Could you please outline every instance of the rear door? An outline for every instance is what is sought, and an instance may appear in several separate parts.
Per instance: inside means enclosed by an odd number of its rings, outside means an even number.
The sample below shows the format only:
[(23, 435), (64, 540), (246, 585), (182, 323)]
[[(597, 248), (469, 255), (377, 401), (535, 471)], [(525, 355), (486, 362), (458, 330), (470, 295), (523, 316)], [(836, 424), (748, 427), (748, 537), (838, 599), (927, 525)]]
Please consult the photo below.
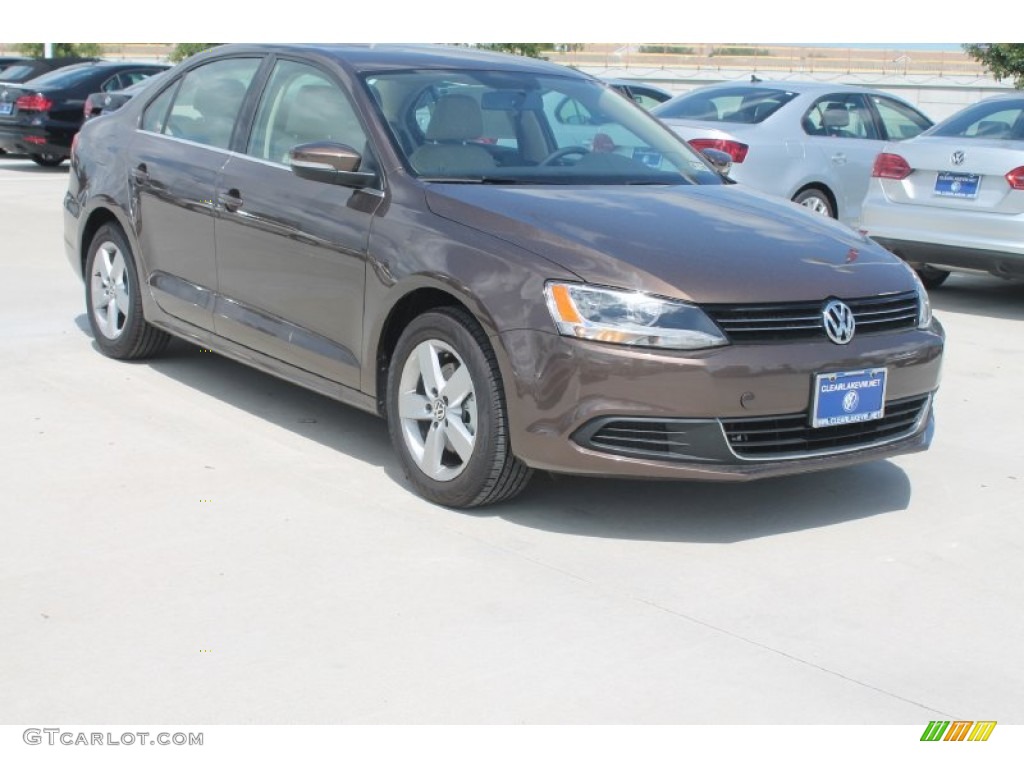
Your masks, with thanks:
[(243, 99), (263, 59), (256, 57), (220, 59), (194, 68), (164, 89), (146, 108), (133, 147), (134, 164), (129, 170), (142, 256), (146, 261), (154, 297), (161, 308), (174, 316), (205, 329), (212, 329), (212, 302), (217, 289), (214, 220), (217, 176), (229, 158), (229, 147)]
[(380, 189), (356, 189), (299, 178), (291, 170), (287, 154), (294, 146), (319, 140), (346, 144), (363, 154), (362, 170), (374, 168), (373, 152), (349, 94), (331, 74), (306, 61), (278, 59), (274, 65), (256, 109), (250, 134), (222, 169), (217, 194), (220, 213), (216, 230), (220, 293), (214, 310), (217, 334), (295, 366), (354, 388), (359, 384), (366, 254), (372, 217), (384, 198)]
[(857, 93), (832, 93), (816, 99), (802, 120), (802, 126), (807, 134), (808, 154), (817, 153), (822, 168), (836, 180), (833, 189), (837, 199), (839, 217), (848, 224), (859, 220), (861, 204), (867, 191), (874, 160), (884, 144), (864, 95)]

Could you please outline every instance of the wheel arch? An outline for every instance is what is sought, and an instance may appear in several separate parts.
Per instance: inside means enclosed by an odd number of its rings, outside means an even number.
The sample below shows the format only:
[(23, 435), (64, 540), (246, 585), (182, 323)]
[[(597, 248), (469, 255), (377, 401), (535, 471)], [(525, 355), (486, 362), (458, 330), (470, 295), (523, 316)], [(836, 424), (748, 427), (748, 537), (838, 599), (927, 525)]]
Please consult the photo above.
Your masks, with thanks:
[[(387, 373), (395, 349), (402, 332), (418, 316), (441, 307), (455, 307), (463, 310), (477, 322), (490, 337), (494, 333), (493, 324), (488, 316), (474, 309), (473, 302), (467, 300), (445, 284), (433, 281), (417, 281), (399, 296), (384, 315), (379, 328), (371, 337), (374, 346), (365, 359), (374, 361), (372, 368), (366, 366), (373, 379), (364, 382), (364, 389), (375, 396), (378, 414), (386, 418), (386, 399)], [(499, 353), (499, 367), (503, 367)]]
[(85, 271), (85, 264), (92, 241), (99, 229), (106, 224), (115, 224), (125, 235), (134, 253), (139, 253), (130, 228), (126, 224), (122, 217), (117, 214), (113, 208), (103, 205), (97, 205), (84, 217), (80, 232), (78, 249), (80, 272), (84, 277)]

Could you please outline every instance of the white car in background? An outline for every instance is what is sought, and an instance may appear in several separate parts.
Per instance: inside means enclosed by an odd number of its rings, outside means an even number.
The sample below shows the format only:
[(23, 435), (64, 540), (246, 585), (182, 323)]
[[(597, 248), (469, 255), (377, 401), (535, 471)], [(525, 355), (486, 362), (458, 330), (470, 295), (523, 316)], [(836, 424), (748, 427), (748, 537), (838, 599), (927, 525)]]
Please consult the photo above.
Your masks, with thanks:
[(863, 205), (862, 227), (870, 237), (915, 266), (927, 287), (938, 287), (953, 270), (985, 271), (1001, 277), (1024, 279), (1024, 94), (1012, 94), (987, 99), (964, 109), (913, 140), (896, 145), (886, 145), (874, 164), (872, 183)]
[(676, 97), (650, 110), (653, 114), (697, 149), (718, 149), (732, 157), (731, 178), (748, 187), (788, 199), (857, 228), (861, 202), (865, 196), (875, 158), (887, 141), (907, 140), (932, 126), (932, 121), (913, 106), (889, 94), (870, 89), (836, 84), (760, 81), (745, 83), (732, 82), (701, 88)]

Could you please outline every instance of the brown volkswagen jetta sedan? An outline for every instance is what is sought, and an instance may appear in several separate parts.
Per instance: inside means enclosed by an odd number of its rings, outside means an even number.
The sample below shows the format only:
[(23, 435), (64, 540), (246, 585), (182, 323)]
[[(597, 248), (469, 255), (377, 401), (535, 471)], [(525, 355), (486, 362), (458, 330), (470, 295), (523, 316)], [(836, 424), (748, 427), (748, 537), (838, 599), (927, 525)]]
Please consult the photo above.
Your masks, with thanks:
[(448, 506), (469, 507), (506, 500), (524, 488), (533, 469), (606, 476), (740, 480), (825, 469), (922, 450), (930, 443), (944, 337), (919, 280), (900, 260), (840, 224), (736, 186), (643, 110), (592, 77), (548, 63), (465, 49), (424, 46), (230, 46), (192, 57), (112, 115), (87, 122), (76, 143), (65, 203), (65, 238), (70, 261), (84, 279), (88, 319), (101, 352), (117, 359), (157, 355), (173, 334), (384, 418), (411, 484), (421, 495)]

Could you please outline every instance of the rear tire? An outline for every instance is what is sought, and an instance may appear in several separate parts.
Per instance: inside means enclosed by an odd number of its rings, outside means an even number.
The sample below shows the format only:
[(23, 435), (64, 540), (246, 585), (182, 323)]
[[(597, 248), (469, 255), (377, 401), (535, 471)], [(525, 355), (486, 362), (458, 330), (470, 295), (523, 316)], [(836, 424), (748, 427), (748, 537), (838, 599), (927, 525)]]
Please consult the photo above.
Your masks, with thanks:
[(445, 306), (416, 317), (400, 336), (388, 369), (386, 414), (391, 441), (401, 460), (405, 474), (420, 495), (433, 502), (456, 509), (478, 507), (511, 499), (526, 487), (533, 471), (514, 456), (511, 450), (504, 393), (496, 357), (481, 326), (465, 310)]
[(61, 165), (67, 157), (55, 154), (43, 153), (45, 154), (33, 154), (29, 155), (30, 159), (37, 164), (43, 167), (56, 167)]
[(827, 193), (820, 189), (816, 188), (809, 188), (800, 192), (792, 198), (792, 201), (818, 214), (832, 218), (836, 218), (836, 211)]
[(149, 324), (143, 314), (140, 280), (132, 251), (121, 229), (115, 225), (106, 224), (97, 231), (90, 245), (85, 271), (86, 306), (90, 326), (95, 340), (103, 354), (116, 359), (127, 360), (147, 358), (160, 353), (168, 344), (170, 336)]
[(949, 271), (927, 265), (923, 265), (915, 270), (925, 287), (930, 290), (940, 287), (946, 281), (950, 274)]

